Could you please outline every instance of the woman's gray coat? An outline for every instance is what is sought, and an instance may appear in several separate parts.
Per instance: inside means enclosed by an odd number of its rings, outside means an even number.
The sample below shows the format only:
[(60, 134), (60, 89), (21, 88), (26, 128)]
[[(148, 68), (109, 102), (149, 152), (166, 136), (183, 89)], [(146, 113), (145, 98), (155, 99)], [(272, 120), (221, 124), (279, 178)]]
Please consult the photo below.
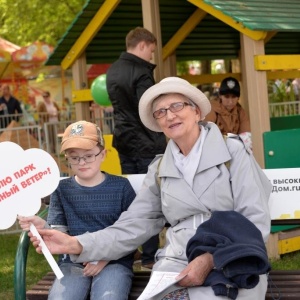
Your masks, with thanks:
[[(169, 144), (162, 159), (157, 157), (150, 166), (140, 191), (127, 211), (122, 214), (119, 219), (113, 226), (95, 233), (87, 233), (77, 237), (84, 250), (78, 257), (73, 256), (73, 260), (80, 262), (117, 259), (133, 251), (152, 236), (159, 233), (167, 221), (172, 226), (167, 230), (165, 247), (157, 251), (154, 270), (180, 272), (188, 263), (185, 251), (188, 240), (194, 235), (198, 226), (210, 217), (212, 211), (234, 210), (242, 214), (255, 224), (261, 232), (266, 242), (270, 231), (270, 218), (268, 206), (268, 200), (271, 190), (271, 186), (269, 182), (241, 141), (235, 138), (224, 139), (216, 125), (210, 122), (202, 124), (209, 130), (204, 143), (199, 165), (195, 175), (193, 189), (186, 183), (181, 174), (175, 166)], [(238, 299), (264, 300), (267, 287), (267, 280), (266, 275), (261, 275), (259, 284), (253, 289), (248, 290), (240, 289)], [(194, 287), (189, 289), (190, 300), (217, 299), (222, 299), (222, 297), (216, 297), (210, 287)], [(230, 161), (229, 171), (224, 162)]]

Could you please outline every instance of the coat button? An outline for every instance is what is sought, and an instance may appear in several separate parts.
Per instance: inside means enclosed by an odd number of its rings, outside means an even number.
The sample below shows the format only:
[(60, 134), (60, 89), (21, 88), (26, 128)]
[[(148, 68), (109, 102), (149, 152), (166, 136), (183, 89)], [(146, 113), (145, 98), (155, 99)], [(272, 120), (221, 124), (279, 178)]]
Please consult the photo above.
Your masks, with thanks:
[(177, 254), (180, 255), (184, 254), (183, 253), (183, 250), (178, 250)]

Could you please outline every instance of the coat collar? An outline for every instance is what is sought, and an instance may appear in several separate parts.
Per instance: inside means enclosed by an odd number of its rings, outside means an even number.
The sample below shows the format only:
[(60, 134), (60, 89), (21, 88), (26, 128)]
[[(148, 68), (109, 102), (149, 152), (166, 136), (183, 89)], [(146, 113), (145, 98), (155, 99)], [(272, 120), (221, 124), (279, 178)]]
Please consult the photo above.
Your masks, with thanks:
[(156, 65), (149, 62), (131, 53), (126, 52), (122, 52), (120, 56), (120, 59), (129, 60), (129, 61), (137, 63), (137, 64), (145, 66), (147, 68), (148, 68), (153, 71), (155, 69)]
[[(204, 122), (200, 124), (209, 130), (205, 140), (203, 147), (202, 153), (197, 171), (197, 173), (201, 172), (214, 166), (219, 165), (228, 161), (232, 158), (228, 150), (227, 146), (221, 133), (218, 128), (214, 123), (208, 122)], [(181, 178), (182, 176), (179, 171), (175, 166), (173, 156), (169, 144), (168, 144), (164, 155), (160, 163), (158, 177), (168, 177)]]

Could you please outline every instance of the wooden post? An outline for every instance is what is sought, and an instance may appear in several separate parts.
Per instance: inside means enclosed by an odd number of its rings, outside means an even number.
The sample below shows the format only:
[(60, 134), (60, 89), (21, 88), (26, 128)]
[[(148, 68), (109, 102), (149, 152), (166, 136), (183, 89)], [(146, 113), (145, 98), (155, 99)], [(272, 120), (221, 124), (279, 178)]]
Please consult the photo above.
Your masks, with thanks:
[(154, 71), (155, 82), (158, 82), (164, 78), (163, 69), (162, 51), (161, 30), (160, 17), (159, 4), (159, 0), (142, 0), (143, 23), (145, 28), (152, 32), (155, 36), (157, 40), (157, 48), (155, 52), (154, 51), (153, 63), (157, 65)]
[(266, 245), (268, 256), (270, 258), (276, 259), (280, 258), (280, 256), (278, 250), (278, 233), (270, 233), (270, 235), (268, 241)]
[(270, 131), (270, 125), (268, 101), (267, 80), (266, 71), (256, 71), (254, 65), (254, 55), (264, 54), (264, 40), (256, 41), (250, 38), (245, 35), (241, 34), (241, 60), (242, 74), (243, 94), (243, 98), (245, 105), (248, 105), (251, 128), (254, 155), (261, 168), (264, 168), (264, 153), (263, 140), (262, 136), (265, 131)]
[(176, 56), (177, 55), (173, 54), (168, 57), (167, 57), (163, 63), (164, 72), (165, 77), (173, 76), (177, 76), (176, 60)]
[[(74, 89), (76, 90), (87, 89), (88, 87), (88, 82), (86, 66), (86, 58), (84, 53), (80, 58), (76, 60), (72, 67), (72, 71), (74, 80)], [(90, 113), (90, 105), (89, 101), (85, 102), (76, 102), (75, 104), (76, 121), (83, 120), (89, 121), (91, 120)]]

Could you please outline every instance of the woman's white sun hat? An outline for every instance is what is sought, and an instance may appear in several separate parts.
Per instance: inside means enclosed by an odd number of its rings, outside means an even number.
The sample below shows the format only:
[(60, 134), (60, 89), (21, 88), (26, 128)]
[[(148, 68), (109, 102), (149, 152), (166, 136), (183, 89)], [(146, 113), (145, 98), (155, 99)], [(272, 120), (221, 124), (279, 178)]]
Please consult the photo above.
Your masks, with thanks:
[(162, 94), (177, 93), (181, 94), (185, 96), (195, 103), (199, 108), (201, 112), (201, 119), (202, 121), (209, 112), (210, 112), (211, 108), (210, 102), (203, 92), (191, 84), (187, 81), (178, 77), (167, 77), (151, 87), (145, 91), (140, 100), (139, 105), (139, 113), (142, 123), (148, 128), (153, 131), (158, 132), (163, 132), (157, 123), (157, 122), (153, 116), (152, 104), (155, 99)]

